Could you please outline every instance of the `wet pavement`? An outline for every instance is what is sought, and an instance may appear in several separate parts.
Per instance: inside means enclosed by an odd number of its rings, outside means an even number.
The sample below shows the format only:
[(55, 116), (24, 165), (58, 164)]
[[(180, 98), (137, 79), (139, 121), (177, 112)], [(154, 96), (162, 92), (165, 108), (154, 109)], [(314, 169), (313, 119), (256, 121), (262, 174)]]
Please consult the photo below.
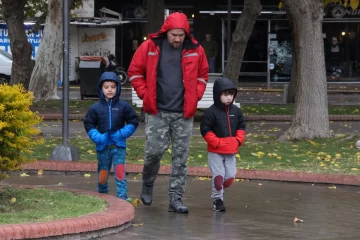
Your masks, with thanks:
[[(259, 121), (253, 122), (248, 121), (247, 124), (247, 133), (261, 134), (265, 134), (269, 136), (278, 136), (286, 130), (288, 129), (291, 123), (289, 122), (272, 121), (264, 122)], [(360, 121), (352, 121), (346, 122), (338, 121), (330, 122), (330, 127), (334, 134), (340, 133), (343, 134), (353, 134), (360, 135)], [(62, 122), (56, 121), (45, 121), (38, 125), (42, 132), (44, 137), (62, 137)], [(82, 121), (69, 121), (69, 138), (78, 137), (87, 137), (84, 126)], [(145, 137), (144, 129), (144, 125), (145, 124), (141, 123), (133, 136), (136, 137)], [(200, 123), (194, 121), (193, 136), (200, 136)]]
[[(223, 213), (213, 212), (210, 198), (211, 184), (209, 180), (198, 180), (189, 177), (184, 202), (189, 208), (190, 214), (184, 215), (167, 212), (168, 203), (167, 188), (169, 179), (165, 176), (159, 176), (155, 183), (153, 204), (149, 206), (139, 205), (135, 207), (135, 215), (134, 224), (141, 225), (131, 227), (115, 235), (99, 238), (103, 240), (127, 239), (189, 239), (193, 240), (204, 239), (233, 239), (248, 240), (309, 239), (353, 240), (360, 239), (360, 229), (358, 225), (360, 221), (360, 187), (353, 187), (339, 186), (335, 189), (325, 185), (302, 184), (262, 181), (243, 181), (235, 182), (225, 194), (225, 204), (227, 211)], [(11, 175), (5, 182), (17, 184), (45, 185), (56, 186), (61, 183), (64, 188), (73, 188), (94, 191), (96, 187), (96, 177), (94, 173), (89, 179), (79, 175), (50, 175), (22, 177), (18, 174)], [(129, 197), (138, 197), (141, 190), (141, 181), (135, 179), (136, 175), (129, 175), (128, 180)], [(110, 184), (110, 194), (114, 194), (115, 185), (111, 177)], [(295, 217), (302, 219), (304, 223), (293, 223)]]

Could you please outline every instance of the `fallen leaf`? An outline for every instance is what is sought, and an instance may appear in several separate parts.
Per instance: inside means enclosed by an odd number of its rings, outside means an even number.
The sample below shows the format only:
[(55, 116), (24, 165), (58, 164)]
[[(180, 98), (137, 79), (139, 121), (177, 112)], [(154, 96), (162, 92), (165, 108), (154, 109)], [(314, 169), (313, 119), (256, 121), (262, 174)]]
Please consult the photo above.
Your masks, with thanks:
[(304, 221), (300, 219), (299, 220), (296, 216), (293, 221), (295, 222), (293, 223), (301, 223), (299, 222), (303, 223)]
[(330, 189), (336, 189), (336, 186), (329, 186), (331, 187), (327, 187)]
[(62, 182), (61, 182), (57, 184), (59, 185), (57, 186), (63, 186)]
[(15, 199), (14, 197), (10, 199), (11, 204), (12, 203), (15, 203), (16, 201), (16, 197)]
[(236, 158), (240, 158), (240, 154), (236, 154)]
[(92, 150), (89, 150), (86, 152), (92, 155), (95, 155), (96, 153)]
[(89, 174), (84, 174), (84, 177), (88, 178), (92, 176)]
[(29, 175), (25, 173), (21, 173), (20, 175), (21, 177), (25, 177), (29, 176)]
[(143, 223), (139, 223), (141, 224), (130, 224), (135, 227), (143, 226)]
[(141, 201), (137, 198), (133, 199), (130, 200), (133, 200), (129, 202), (134, 206), (139, 206), (137, 205), (141, 204)]
[(264, 184), (260, 183), (257, 185), (261, 186)]
[(39, 169), (37, 175), (43, 175), (44, 171), (43, 169)]
[(198, 154), (198, 158), (200, 158), (200, 159), (204, 157), (200, 154)]

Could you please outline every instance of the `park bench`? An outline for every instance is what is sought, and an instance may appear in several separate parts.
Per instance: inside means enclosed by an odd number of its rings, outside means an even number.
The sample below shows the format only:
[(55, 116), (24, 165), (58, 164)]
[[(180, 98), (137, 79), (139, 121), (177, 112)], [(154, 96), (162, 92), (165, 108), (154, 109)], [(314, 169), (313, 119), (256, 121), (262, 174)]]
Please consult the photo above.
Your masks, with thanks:
[[(206, 88), (206, 89), (202, 98), (198, 103), (198, 109), (205, 109), (209, 107), (214, 103), (213, 98), (213, 87), (214, 83), (212, 82), (208, 82)], [(142, 109), (143, 103), (141, 99), (139, 99), (134, 89), (132, 87), (132, 104), (136, 106), (137, 107)], [(141, 112), (141, 116), (140, 120), (143, 121), (144, 119), (144, 115), (142, 111)], [(237, 106), (240, 108), (240, 104), (241, 103), (237, 102), (233, 104)]]

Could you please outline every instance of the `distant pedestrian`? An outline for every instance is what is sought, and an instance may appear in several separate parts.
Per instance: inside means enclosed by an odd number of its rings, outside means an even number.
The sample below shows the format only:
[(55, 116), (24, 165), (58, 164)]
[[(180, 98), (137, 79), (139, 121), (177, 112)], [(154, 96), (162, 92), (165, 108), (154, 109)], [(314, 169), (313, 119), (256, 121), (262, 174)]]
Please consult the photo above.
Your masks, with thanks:
[(108, 179), (112, 165), (114, 166), (114, 174), (116, 185), (116, 191), (117, 197), (122, 199), (127, 200), (127, 187), (125, 175), (126, 141), (135, 131), (138, 126), (138, 118), (135, 111), (127, 102), (120, 99), (121, 86), (118, 78), (116, 74), (112, 72), (105, 72), (100, 76), (99, 87), (99, 92), (100, 100), (90, 107), (84, 119), (84, 125), (89, 137), (96, 145), (96, 149), (98, 161), (98, 193), (108, 193)]
[(212, 40), (212, 38), (211, 34), (207, 34), (205, 35), (205, 39), (201, 44), (205, 51), (206, 56), (208, 61), (209, 67), (209, 73), (213, 73), (216, 72), (216, 59), (218, 52), (218, 46), (216, 41)]
[(243, 115), (240, 109), (236, 106), (233, 103), (237, 93), (236, 87), (231, 80), (224, 78), (220, 78), (215, 81), (213, 89), (213, 94), (214, 104), (204, 111), (203, 119), (200, 125), (200, 130), (202, 135), (207, 143), (208, 157), (208, 162), (212, 175), (212, 193), (211, 197), (213, 202), (213, 211), (225, 211), (225, 207), (223, 202), (224, 188), (230, 187), (236, 175), (236, 155), (238, 152), (238, 148), (243, 144), (245, 137), (245, 129), (246, 127)]

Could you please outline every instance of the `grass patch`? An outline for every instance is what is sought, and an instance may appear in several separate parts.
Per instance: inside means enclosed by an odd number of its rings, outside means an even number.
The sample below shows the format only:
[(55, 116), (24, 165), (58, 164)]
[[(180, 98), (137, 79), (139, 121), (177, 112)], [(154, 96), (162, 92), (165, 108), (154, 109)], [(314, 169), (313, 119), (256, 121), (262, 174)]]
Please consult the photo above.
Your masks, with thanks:
[[(292, 115), (294, 110), (294, 105), (292, 104), (285, 104), (281, 105), (271, 104), (242, 104), (241, 107), (243, 113), (247, 115), (251, 114), (252, 115)], [(359, 115), (360, 113), (360, 106), (358, 105), (347, 105), (343, 106), (337, 105), (329, 105), (329, 110), (328, 110), (330, 115)]]
[[(257, 169), (304, 172), (325, 173), (331, 173), (355, 175), (360, 175), (360, 153), (355, 147), (355, 139), (350, 139), (343, 135), (339, 135), (328, 139), (321, 139), (309, 141), (299, 141), (290, 143), (286, 142), (277, 142), (275, 137), (268, 137), (265, 132), (261, 134), (247, 134), (247, 138), (244, 145), (241, 147), (237, 156), (237, 166), (240, 168), (253, 170)], [(188, 166), (207, 166), (207, 158), (206, 143), (201, 136), (192, 136)], [(130, 138), (127, 142), (127, 156), (126, 163), (143, 164), (145, 138)], [(79, 150), (81, 161), (96, 161), (95, 145), (89, 139), (83, 138), (71, 139), (71, 143)], [(45, 145), (35, 147), (33, 158), (43, 160), (49, 159), (51, 153), (55, 146), (61, 143), (60, 139), (51, 138), (53, 139), (45, 139)], [(171, 165), (171, 147), (164, 155), (161, 161), (162, 165)]]
[(2, 185), (0, 188), (0, 224), (11, 224), (31, 222), (38, 222), (55, 220), (81, 216), (91, 213), (98, 212), (105, 209), (107, 204), (106, 202), (98, 198), (90, 196), (77, 194), (67, 191), (58, 191), (41, 188), (33, 189), (19, 189)]

